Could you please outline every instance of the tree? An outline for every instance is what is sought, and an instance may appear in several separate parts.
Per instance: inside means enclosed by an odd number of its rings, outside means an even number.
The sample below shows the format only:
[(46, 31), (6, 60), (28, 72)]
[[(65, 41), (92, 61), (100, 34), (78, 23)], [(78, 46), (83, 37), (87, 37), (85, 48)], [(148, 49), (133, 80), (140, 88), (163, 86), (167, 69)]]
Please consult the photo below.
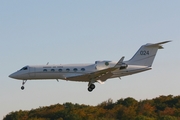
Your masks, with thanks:
[(179, 120), (177, 118), (173, 116), (166, 115), (161, 117), (160, 116), (159, 120)]
[(143, 115), (149, 117), (155, 117), (156, 116), (154, 110), (155, 112), (155, 107), (149, 103), (147, 102), (143, 103), (145, 102), (141, 102), (140, 104), (139, 102), (138, 110), (138, 114)]
[(4, 117), (3, 120), (118, 120), (116, 119), (123, 120), (180, 120), (180, 96), (172, 97), (174, 96), (171, 95), (167, 96), (162, 96), (155, 98), (151, 100), (142, 100), (138, 102), (133, 98), (129, 97), (124, 99), (120, 99), (115, 102), (114, 104), (112, 99), (109, 99), (96, 106), (84, 105), (75, 104), (68, 102), (61, 105), (62, 104), (57, 104), (49, 106), (41, 107), (28, 111), (18, 110), (20, 111), (11, 112)]
[(137, 105), (138, 102), (133, 98), (129, 97), (123, 100), (125, 101), (122, 101), (122, 105), (126, 106), (127, 107), (133, 106)]
[(155, 120), (157, 119), (149, 117), (142, 115), (140, 115), (136, 117), (135, 120)]

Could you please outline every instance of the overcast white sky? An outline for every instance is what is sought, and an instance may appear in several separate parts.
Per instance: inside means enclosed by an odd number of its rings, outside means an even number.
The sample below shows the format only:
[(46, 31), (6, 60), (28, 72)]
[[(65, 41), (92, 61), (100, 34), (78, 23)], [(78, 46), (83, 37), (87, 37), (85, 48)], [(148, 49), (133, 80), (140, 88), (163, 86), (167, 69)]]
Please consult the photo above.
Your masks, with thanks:
[[(124, 1), (116, 0), (112, 1), (108, 0), (95, 0), (87, 1), (83, 0), (71, 1), (65, 1), (53, 0), (55, 1), (42, 0), (34, 1), (30, 0), (22, 1), (24, 0), (8, 1), (0, 1), (0, 63), (1, 67), (0, 72), (1, 73), (0, 80), (0, 119), (11, 111), (24, 110), (29, 110), (37, 108), (40, 106), (48, 106), (53, 104), (69, 102), (83, 104), (96, 105), (109, 98), (111, 98), (115, 101), (121, 98), (132, 97), (138, 100), (143, 99), (148, 99), (156, 97), (160, 95), (179, 95), (180, 87), (180, 77), (179, 73), (180, 69), (180, 21), (180, 0), (171, 1), (167, 0), (158, 0), (144, 1), (140, 0), (134, 1), (135, 0)], [(159, 51), (155, 59), (152, 70), (131, 76), (123, 77), (121, 81), (117, 78), (108, 80), (104, 85), (96, 84), (96, 89), (90, 94), (87, 90), (87, 83), (50, 80), (44, 81), (28, 81), (25, 85), (25, 89), (23, 92), (20, 88), (23, 82), (9, 78), (8, 75), (26, 65), (46, 64), (48, 62), (52, 64), (85, 63), (93, 63), (97, 60), (114, 60), (118, 61), (124, 55), (126, 60), (131, 58), (141, 45), (148, 43), (156, 43), (166, 40), (173, 40), (173, 42), (164, 45), (165, 49)]]

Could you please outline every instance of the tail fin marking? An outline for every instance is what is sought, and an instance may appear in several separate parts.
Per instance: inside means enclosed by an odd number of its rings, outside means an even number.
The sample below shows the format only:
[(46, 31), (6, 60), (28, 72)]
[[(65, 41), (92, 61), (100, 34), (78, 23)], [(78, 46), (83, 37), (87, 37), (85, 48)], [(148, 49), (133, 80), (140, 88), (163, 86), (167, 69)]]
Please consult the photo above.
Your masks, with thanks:
[(163, 42), (162, 42), (154, 44), (147, 44), (140, 47), (140, 48), (135, 54), (129, 61), (127, 61), (128, 64), (135, 65), (139, 65), (151, 67), (155, 57), (158, 49), (162, 49), (164, 48), (160, 45), (163, 44), (170, 42), (171, 41), (165, 41)]

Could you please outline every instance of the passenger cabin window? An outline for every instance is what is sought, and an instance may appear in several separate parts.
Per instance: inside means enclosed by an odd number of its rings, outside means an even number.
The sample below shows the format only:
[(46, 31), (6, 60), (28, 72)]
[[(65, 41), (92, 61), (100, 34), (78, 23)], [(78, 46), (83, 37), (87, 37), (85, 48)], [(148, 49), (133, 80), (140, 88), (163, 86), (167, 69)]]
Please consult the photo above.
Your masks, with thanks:
[(62, 69), (58, 69), (59, 72), (62, 72)]
[(85, 68), (81, 68), (81, 71), (85, 71)]
[(68, 72), (71, 70), (68, 68), (65, 70)]
[(52, 69), (50, 70), (53, 72), (56, 70)]
[(42, 70), (45, 72), (47, 72), (47, 69)]
[(72, 69), (76, 72), (78, 69), (76, 68)]

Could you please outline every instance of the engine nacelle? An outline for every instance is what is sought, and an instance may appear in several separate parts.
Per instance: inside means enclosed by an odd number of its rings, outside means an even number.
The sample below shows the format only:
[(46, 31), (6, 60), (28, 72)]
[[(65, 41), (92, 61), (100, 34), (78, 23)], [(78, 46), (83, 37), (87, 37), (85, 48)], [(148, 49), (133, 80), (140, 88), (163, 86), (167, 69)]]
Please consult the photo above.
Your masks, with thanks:
[(109, 62), (112, 62), (110, 61), (95, 61), (96, 70), (97, 69), (99, 70), (104, 69), (109, 67)]
[(120, 66), (119, 70), (125, 69), (129, 66), (127, 64), (123, 63), (122, 62), (121, 68)]

